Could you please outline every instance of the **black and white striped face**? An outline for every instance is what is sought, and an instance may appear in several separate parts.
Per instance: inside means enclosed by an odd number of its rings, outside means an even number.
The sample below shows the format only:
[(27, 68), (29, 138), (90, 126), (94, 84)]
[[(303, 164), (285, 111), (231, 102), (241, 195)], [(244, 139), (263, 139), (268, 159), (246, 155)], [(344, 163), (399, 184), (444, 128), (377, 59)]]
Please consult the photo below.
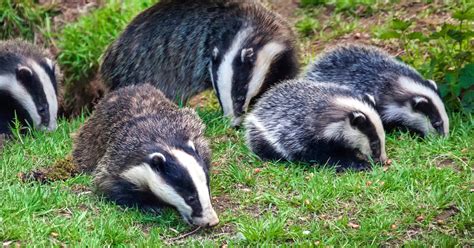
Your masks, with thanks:
[(292, 53), (285, 45), (275, 41), (264, 42), (252, 36), (254, 31), (252, 28), (247, 28), (238, 32), (230, 43), (229, 48), (214, 47), (210, 67), (211, 80), (224, 114), (232, 119), (232, 126), (239, 126), (242, 120), (242, 116), (247, 110), (253, 98), (258, 96), (270, 86), (280, 80), (291, 77), (296, 73), (295, 64)]
[(14, 71), (14, 75), (10, 74), (0, 75), (0, 89), (7, 91), (12, 97), (18, 101), (23, 109), (27, 112), (29, 117), (27, 121), (35, 127), (51, 131), (56, 129), (57, 125), (56, 121), (58, 108), (57, 95), (57, 85), (54, 65), (50, 59), (45, 58), (41, 61), (28, 60), (23, 63), (17, 65)]
[(398, 81), (400, 89), (398, 89), (399, 93), (399, 97), (395, 99), (396, 103), (386, 106), (383, 111), (382, 118), (386, 120), (399, 123), (408, 129), (423, 136), (425, 136), (431, 133), (437, 133), (446, 136), (449, 132), (449, 120), (443, 103), (439, 95), (436, 83), (432, 80), (428, 80), (423, 84), (406, 77), (400, 77)]
[(348, 146), (358, 151), (367, 158), (371, 158), (378, 162), (385, 162), (387, 158), (385, 150), (385, 134), (382, 122), (379, 116), (370, 104), (354, 98), (342, 97), (338, 97), (334, 99), (333, 104), (348, 114), (345, 117), (328, 125), (324, 128), (323, 135), (327, 140), (339, 140)]
[(203, 226), (214, 226), (218, 224), (219, 220), (211, 204), (208, 172), (202, 160), (191, 141), (189, 141), (185, 147), (178, 148), (162, 149), (156, 148), (154, 152), (149, 153), (141, 164), (132, 167), (121, 174), (123, 178), (145, 190), (149, 190), (160, 200), (176, 208), (188, 224)]

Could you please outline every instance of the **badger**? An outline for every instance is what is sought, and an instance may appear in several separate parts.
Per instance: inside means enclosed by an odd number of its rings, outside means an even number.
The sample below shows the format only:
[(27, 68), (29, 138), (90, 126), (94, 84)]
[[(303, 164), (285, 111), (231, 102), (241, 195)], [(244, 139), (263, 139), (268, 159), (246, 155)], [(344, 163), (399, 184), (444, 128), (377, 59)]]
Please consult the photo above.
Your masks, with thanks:
[(382, 50), (375, 47), (355, 44), (345, 44), (327, 50), (310, 65), (305, 77), (311, 80), (341, 84), (348, 87), (357, 94), (363, 95), (367, 93), (373, 95), (377, 103), (376, 108), (382, 119), (386, 130), (395, 128), (406, 129), (423, 137), (431, 133), (438, 133), (442, 135), (448, 135), (449, 129), (449, 119), (435, 82), (431, 80), (426, 80), (413, 68), (397, 60)]
[(375, 109), (370, 96), (364, 97), (354, 96), (350, 89), (336, 84), (316, 82), (304, 79), (295, 79), (283, 82), (266, 92), (257, 102), (254, 108), (247, 116), (244, 123), (246, 130), (246, 141), (251, 150), (262, 159), (313, 162), (323, 164), (334, 165), (339, 172), (347, 169), (362, 170), (370, 168), (370, 160), (384, 162), (387, 158), (385, 150), (385, 134), (381, 120)]
[(57, 101), (58, 85), (58, 71), (55, 64), (45, 51), (23, 40), (17, 39), (0, 41), (0, 134), (11, 136), (11, 125), (16, 116), (22, 126), (29, 125), (36, 128), (51, 131), (56, 129), (57, 125), (58, 99)]
[(127, 85), (149, 82), (157, 87), (170, 99), (179, 103), (184, 103), (193, 95), (213, 87), (225, 116), (230, 116), (233, 127), (241, 124), (242, 116), (257, 97), (268, 88), (281, 80), (295, 77), (298, 72), (298, 66), (294, 36), (288, 23), (279, 16), (263, 7), (259, 2), (252, 0), (185, 0), (181, 1), (165, 0), (160, 2), (138, 15), (126, 28), (117, 40), (110, 45), (104, 54), (100, 70), (102, 79), (111, 90)]
[(213, 226), (218, 224), (219, 220), (211, 204), (209, 180), (210, 158), (210, 150), (204, 136), (204, 126), (193, 109), (180, 109), (153, 86), (146, 84), (124, 87), (105, 96), (97, 105), (92, 115), (75, 135), (72, 157), (80, 173), (92, 173), (95, 187), (98, 193), (122, 206), (138, 208), (144, 210), (158, 211), (167, 206), (175, 207), (188, 224), (203, 226)]

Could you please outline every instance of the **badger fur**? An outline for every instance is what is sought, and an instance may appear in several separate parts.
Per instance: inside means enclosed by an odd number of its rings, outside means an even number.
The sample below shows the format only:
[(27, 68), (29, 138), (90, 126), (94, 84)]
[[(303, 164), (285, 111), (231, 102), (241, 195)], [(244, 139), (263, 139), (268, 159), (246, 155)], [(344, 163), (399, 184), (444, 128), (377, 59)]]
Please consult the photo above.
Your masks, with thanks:
[(204, 136), (204, 126), (194, 111), (188, 108), (180, 109), (166, 98), (159, 90), (148, 84), (137, 86), (130, 86), (122, 88), (107, 95), (100, 101), (91, 117), (80, 129), (75, 139), (73, 153), (73, 159), (82, 172), (92, 172), (97, 191), (120, 205), (156, 210), (168, 205), (175, 207), (187, 223), (203, 226), (215, 226), (219, 220), (211, 204), (209, 185), (210, 150)]
[(253, 99), (270, 86), (281, 80), (296, 77), (298, 66), (293, 34), (288, 24), (282, 18), (263, 7), (259, 2), (252, 0), (185, 0), (181, 1), (163, 0), (137, 16), (105, 53), (100, 71), (102, 78), (112, 90), (126, 85), (150, 82), (162, 91), (168, 98), (178, 102), (184, 102), (192, 96), (208, 88), (214, 88), (225, 116), (231, 117), (233, 126), (239, 125), (243, 114)]
[(254, 108), (247, 116), (245, 121), (247, 145), (261, 158), (274, 160), (281, 159), (293, 161), (316, 162), (322, 164), (326, 163), (335, 165), (338, 170), (352, 169), (361, 170), (370, 167), (370, 158), (382, 162), (386, 160), (385, 145), (385, 136), (382, 123), (370, 100), (354, 96), (350, 89), (332, 84), (325, 84), (302, 79), (297, 79), (284, 82), (269, 90), (257, 102)]
[(312, 80), (342, 84), (360, 95), (368, 93), (373, 95), (377, 103), (376, 108), (380, 115), (386, 129), (391, 129), (397, 127), (410, 130), (423, 136), (436, 132), (442, 135), (447, 135), (449, 131), (449, 120), (443, 103), (440, 97), (436, 83), (431, 80), (426, 80), (413, 68), (397, 60), (384, 51), (375, 47), (352, 44), (347, 44), (330, 49), (321, 55), (309, 68), (306, 77)]
[(10, 127), (16, 116), (20, 123), (24, 126), (28, 124), (34, 127), (51, 131), (56, 129), (57, 121), (58, 102), (57, 97), (58, 88), (57, 81), (58, 76), (56, 66), (44, 51), (37, 47), (25, 41), (19, 39), (0, 41), (0, 134), (11, 135)]

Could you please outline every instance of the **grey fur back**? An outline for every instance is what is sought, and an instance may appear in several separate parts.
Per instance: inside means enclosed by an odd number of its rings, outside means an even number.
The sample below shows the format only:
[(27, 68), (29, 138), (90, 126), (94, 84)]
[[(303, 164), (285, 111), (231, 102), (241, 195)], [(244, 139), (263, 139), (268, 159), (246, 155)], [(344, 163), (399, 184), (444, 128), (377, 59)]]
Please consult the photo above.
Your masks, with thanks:
[(375, 47), (356, 44), (344, 44), (327, 50), (317, 57), (315, 61), (310, 65), (305, 77), (309, 79), (324, 82), (337, 82), (349, 86), (359, 94), (363, 94), (367, 93), (372, 94), (377, 102), (379, 101), (378, 96), (382, 95), (386, 92), (393, 90), (394, 85), (400, 76), (405, 76), (416, 80), (431, 88), (433, 87), (424, 80), (420, 74), (413, 68), (397, 60), (392, 56), (386, 52)]

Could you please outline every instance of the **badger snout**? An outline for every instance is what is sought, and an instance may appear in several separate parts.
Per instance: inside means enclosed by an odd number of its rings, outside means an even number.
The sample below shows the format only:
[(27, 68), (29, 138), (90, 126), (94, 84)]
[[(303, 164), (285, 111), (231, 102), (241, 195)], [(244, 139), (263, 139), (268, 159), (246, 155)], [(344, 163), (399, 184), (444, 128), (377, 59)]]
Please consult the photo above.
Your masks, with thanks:
[(242, 116), (238, 116), (240, 117), (233, 117), (231, 121), (231, 126), (234, 128), (239, 127), (241, 125), (243, 117), (242, 119)]
[(203, 227), (211, 227), (215, 226), (219, 223), (219, 219), (215, 211), (212, 208), (209, 210), (205, 212), (202, 217), (200, 217), (192, 218), (192, 224), (197, 225)]
[(57, 121), (55, 120), (51, 120), (49, 124), (46, 128), (47, 131), (53, 131), (57, 129)]

